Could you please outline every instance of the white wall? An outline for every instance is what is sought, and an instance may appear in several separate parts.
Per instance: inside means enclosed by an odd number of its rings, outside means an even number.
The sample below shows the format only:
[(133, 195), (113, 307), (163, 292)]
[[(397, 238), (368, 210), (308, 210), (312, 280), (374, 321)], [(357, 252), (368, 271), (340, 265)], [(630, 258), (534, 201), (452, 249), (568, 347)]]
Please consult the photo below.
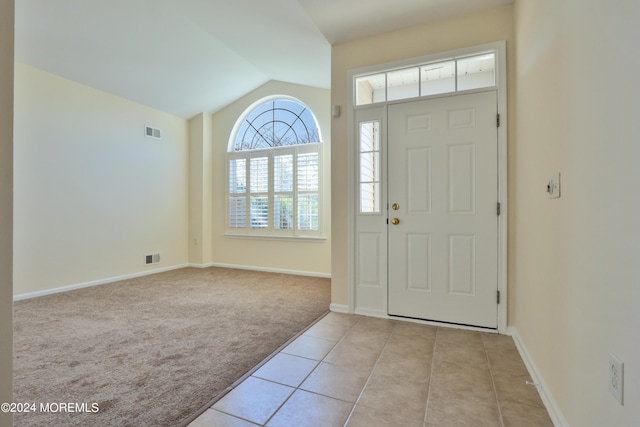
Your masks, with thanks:
[[(331, 275), (331, 223), (330, 219), (331, 205), (331, 188), (330, 165), (331, 152), (330, 117), (330, 90), (271, 81), (219, 111), (213, 117), (213, 213), (212, 217), (213, 243), (212, 263), (220, 265), (228, 265), (292, 271), (327, 276)], [(318, 120), (324, 144), (324, 227), (326, 240), (316, 241), (273, 240), (269, 239), (225, 237), (225, 186), (226, 154), (232, 128), (241, 114), (255, 102), (270, 95), (287, 95), (297, 98), (311, 109)]]
[[(14, 213), (14, 295), (29, 293), (185, 264), (188, 259), (188, 126), (185, 120), (70, 81), (22, 64), (15, 65), (14, 167), (15, 190)], [(161, 140), (144, 137), (144, 125), (160, 128), (163, 133)], [(150, 267), (144, 266), (144, 254), (161, 253), (161, 262)]]
[[(14, 0), (0, 0), (0, 379), (0, 402), (12, 402), (12, 380), (13, 376), (12, 365), (12, 260), (13, 226), (12, 222), (13, 210), (12, 188), (13, 184), (13, 81)], [(12, 415), (0, 412), (0, 426), (12, 426)]]
[[(640, 58), (637, 44), (640, 39), (640, 3), (634, 0), (517, 0), (515, 8), (516, 48), (517, 145), (515, 149), (515, 180), (510, 181), (516, 218), (510, 224), (517, 232), (511, 246), (514, 263), (509, 264), (514, 277), (510, 323), (515, 326), (561, 414), (572, 427), (636, 426), (640, 417), (640, 269), (640, 184), (638, 120)], [(613, 352), (625, 362), (625, 405), (620, 407), (608, 391), (608, 352)], [(561, 199), (549, 200), (544, 188), (550, 175), (558, 170), (561, 174)]]

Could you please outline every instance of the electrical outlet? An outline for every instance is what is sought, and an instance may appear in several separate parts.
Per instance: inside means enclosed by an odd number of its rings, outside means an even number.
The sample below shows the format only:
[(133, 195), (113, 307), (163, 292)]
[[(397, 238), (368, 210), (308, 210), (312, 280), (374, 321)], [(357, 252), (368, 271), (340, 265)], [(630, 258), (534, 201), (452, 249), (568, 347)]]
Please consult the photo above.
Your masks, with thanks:
[(623, 404), (623, 397), (624, 375), (624, 363), (619, 360), (616, 356), (611, 353), (609, 355), (609, 390), (622, 406)]

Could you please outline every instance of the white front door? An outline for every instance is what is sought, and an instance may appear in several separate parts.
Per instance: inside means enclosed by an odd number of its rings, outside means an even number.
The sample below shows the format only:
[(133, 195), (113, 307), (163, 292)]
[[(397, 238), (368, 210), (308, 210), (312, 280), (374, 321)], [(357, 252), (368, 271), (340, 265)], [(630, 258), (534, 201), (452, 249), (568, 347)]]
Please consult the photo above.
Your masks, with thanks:
[(497, 100), (495, 90), (392, 105), (388, 107), (387, 179), (388, 187), (388, 314), (413, 318), (492, 328), (497, 328), (498, 254), (498, 164), (496, 114)]

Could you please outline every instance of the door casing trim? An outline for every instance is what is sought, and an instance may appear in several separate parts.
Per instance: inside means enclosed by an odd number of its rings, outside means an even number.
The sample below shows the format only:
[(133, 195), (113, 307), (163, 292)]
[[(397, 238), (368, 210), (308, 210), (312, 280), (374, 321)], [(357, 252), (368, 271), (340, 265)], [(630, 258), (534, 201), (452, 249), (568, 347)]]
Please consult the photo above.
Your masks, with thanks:
[[(497, 129), (498, 139), (498, 201), (501, 205), (501, 211), (498, 217), (498, 289), (501, 301), (498, 307), (498, 323), (497, 332), (503, 334), (507, 331), (508, 298), (507, 243), (508, 217), (509, 211), (508, 207), (507, 138), (508, 117), (507, 109), (506, 41), (492, 43), (443, 52), (429, 55), (349, 70), (348, 77), (348, 104), (347, 113), (348, 135), (348, 184), (347, 188), (348, 204), (348, 257), (347, 262), (348, 312), (384, 318), (392, 318), (385, 311), (369, 310), (359, 310), (355, 307), (356, 297), (355, 274), (356, 205), (357, 201), (355, 189), (356, 185), (356, 161), (355, 110), (372, 106), (356, 107), (354, 101), (355, 97), (354, 76), (385, 71), (390, 69), (406, 67), (439, 60), (491, 51), (496, 54), (496, 69), (497, 109), (500, 116), (500, 125)], [(392, 103), (409, 102), (416, 98), (398, 101)], [(440, 95), (449, 96), (466, 92)]]

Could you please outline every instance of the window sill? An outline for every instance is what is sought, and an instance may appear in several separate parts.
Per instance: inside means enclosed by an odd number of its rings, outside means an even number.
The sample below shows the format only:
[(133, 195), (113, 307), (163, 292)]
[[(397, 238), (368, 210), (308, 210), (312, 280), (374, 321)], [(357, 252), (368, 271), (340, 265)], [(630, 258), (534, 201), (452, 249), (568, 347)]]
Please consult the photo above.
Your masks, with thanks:
[(241, 239), (246, 239), (269, 240), (292, 241), (305, 242), (309, 242), (322, 243), (328, 239), (324, 236), (294, 236), (258, 234), (239, 234), (225, 233), (224, 238)]

